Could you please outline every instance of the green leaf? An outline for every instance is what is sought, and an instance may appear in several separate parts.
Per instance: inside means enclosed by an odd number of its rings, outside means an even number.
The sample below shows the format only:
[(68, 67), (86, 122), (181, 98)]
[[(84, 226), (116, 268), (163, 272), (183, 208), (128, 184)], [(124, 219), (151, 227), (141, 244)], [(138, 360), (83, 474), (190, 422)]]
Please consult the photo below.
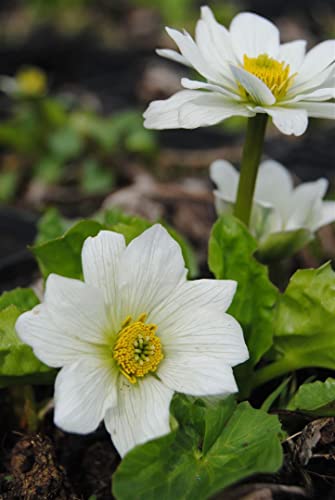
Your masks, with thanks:
[(84, 146), (83, 142), (80, 136), (77, 131), (69, 126), (66, 126), (58, 129), (49, 136), (48, 143), (52, 156), (64, 161), (77, 156), (80, 154)]
[(32, 349), (21, 341), (17, 335), (15, 328), (16, 321), (23, 312), (32, 308), (38, 303), (38, 299), (32, 290), (19, 288), (12, 291), (3, 293), (0, 297), (0, 388), (15, 383), (20, 383), (35, 382), (44, 381), (48, 378), (53, 379), (55, 370), (51, 369), (39, 361), (33, 353)]
[(253, 256), (257, 248), (257, 243), (242, 223), (231, 215), (224, 215), (219, 218), (213, 227), (209, 243), (209, 267), (217, 279), (228, 279), (237, 280), (238, 288), (231, 307), (228, 312), (241, 323), (250, 353), (249, 365), (254, 366), (265, 352), (271, 347), (273, 334), (272, 326), (273, 310), (279, 292), (269, 280), (267, 268), (256, 260)]
[(315, 367), (335, 369), (335, 274), (329, 263), (317, 269), (298, 270), (293, 276), (285, 292), (280, 298), (276, 312), (274, 345), (281, 363), (292, 370), (307, 367)]
[[(82, 279), (81, 252), (83, 243), (88, 236), (94, 236), (101, 230), (106, 228), (124, 235), (127, 244), (132, 240), (154, 224), (140, 217), (126, 215), (116, 209), (97, 214), (95, 220), (84, 220), (76, 223), (63, 234), (65, 228), (70, 226), (72, 221), (62, 218), (55, 209), (51, 209), (41, 219), (39, 225), (39, 231), (36, 245), (31, 248), (37, 258), (42, 274), (46, 278), (50, 273), (54, 273), (73, 278)], [(190, 271), (190, 276), (193, 277), (197, 272), (197, 264), (192, 249), (179, 233), (163, 223), (169, 233), (181, 247), (186, 266)]]
[(113, 477), (113, 494), (119, 500), (131, 499), (136, 491), (136, 499), (154, 500), (158, 498), (165, 500), (180, 498), (184, 500), (205, 499), (234, 483), (256, 473), (268, 473), (277, 471), (282, 463), (282, 450), (279, 437), (281, 429), (277, 416), (271, 416), (260, 410), (254, 410), (247, 402), (236, 406), (231, 398), (217, 403), (215, 407), (199, 399), (187, 403), (195, 408), (185, 408), (185, 400), (177, 396), (177, 401), (173, 401), (172, 408), (180, 424), (177, 430), (159, 439), (149, 442), (130, 451), (125, 457)]
[(287, 409), (292, 410), (296, 410), (312, 412), (318, 416), (335, 416), (335, 379), (329, 377), (325, 382), (317, 381), (315, 382), (302, 384), (287, 406)]
[(21, 312), (29, 310), (39, 303), (39, 301), (35, 293), (30, 289), (21, 288), (17, 288), (7, 292), (4, 292), (0, 297), (0, 311), (12, 305), (17, 306), (15, 307)]
[(81, 256), (81, 251), (83, 243), (88, 236), (95, 236), (104, 227), (99, 223), (92, 220), (83, 220), (75, 224), (62, 236), (47, 242), (33, 246), (32, 250), (38, 261), (42, 273), (45, 279), (50, 273), (54, 273), (72, 278), (80, 279), (82, 277)]
[(35, 164), (34, 171), (34, 176), (44, 183), (48, 184), (53, 184), (59, 182), (64, 172), (64, 165), (62, 160), (56, 157), (50, 156), (42, 157), (39, 162)]
[(100, 164), (95, 160), (89, 159), (84, 161), (82, 174), (81, 185), (83, 191), (90, 194), (108, 192), (113, 186), (115, 182), (114, 175), (111, 169), (109, 169)]
[(57, 208), (49, 208), (43, 215), (39, 220), (37, 226), (38, 231), (36, 239), (34, 244), (41, 244), (51, 240), (59, 237), (63, 235), (67, 229), (68, 229), (75, 223), (72, 221), (70, 221), (61, 216)]
[(284, 379), (281, 383), (273, 392), (269, 394), (262, 404), (261, 407), (262, 410), (268, 412), (272, 406), (275, 401), (283, 394), (287, 386), (291, 379), (291, 377), (287, 377), (289, 378)]
[(17, 170), (7, 170), (0, 172), (0, 202), (7, 202), (13, 199), (19, 182), (19, 174)]
[(145, 129), (141, 129), (132, 133), (126, 138), (125, 143), (126, 150), (133, 153), (151, 154), (155, 152), (157, 146), (154, 135), (151, 131)]

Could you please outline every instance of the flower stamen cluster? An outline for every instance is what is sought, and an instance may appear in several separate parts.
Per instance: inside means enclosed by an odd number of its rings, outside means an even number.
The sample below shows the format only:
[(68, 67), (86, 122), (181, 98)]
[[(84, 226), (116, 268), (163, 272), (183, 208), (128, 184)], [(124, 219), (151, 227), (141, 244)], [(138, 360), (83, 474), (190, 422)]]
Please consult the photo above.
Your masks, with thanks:
[[(247, 71), (252, 74), (265, 83), (277, 99), (285, 97), (288, 90), (290, 88), (297, 73), (290, 76), (290, 65), (282, 61), (280, 62), (270, 57), (266, 54), (262, 54), (255, 58), (249, 57), (244, 53), (243, 62), (243, 68)], [(243, 93), (246, 93), (245, 89), (241, 86)]]
[(123, 324), (121, 329), (117, 336), (113, 351), (113, 357), (118, 365), (122, 374), (134, 385), (139, 377), (143, 377), (150, 372), (155, 372), (163, 357), (160, 338), (156, 335), (157, 325), (153, 324), (145, 324), (146, 314), (142, 314), (134, 323), (129, 316)]

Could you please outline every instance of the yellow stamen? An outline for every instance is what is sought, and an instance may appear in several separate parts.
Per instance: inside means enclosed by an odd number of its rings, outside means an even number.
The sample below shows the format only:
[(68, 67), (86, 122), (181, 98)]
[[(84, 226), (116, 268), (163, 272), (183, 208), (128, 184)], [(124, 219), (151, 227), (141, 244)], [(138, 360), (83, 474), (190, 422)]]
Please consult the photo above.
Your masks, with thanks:
[(266, 54), (262, 54), (255, 58), (250, 58), (245, 53), (243, 60), (243, 68), (264, 82), (271, 91), (277, 100), (283, 98), (292, 84), (293, 80), (297, 73), (290, 76), (290, 66), (284, 62), (280, 62), (270, 57)]
[(120, 331), (117, 336), (113, 351), (113, 357), (118, 365), (122, 374), (132, 383), (135, 384), (138, 378), (143, 377), (150, 372), (155, 372), (163, 357), (160, 338), (156, 336), (157, 325), (153, 324), (146, 324), (145, 322), (147, 315), (142, 313), (136, 322), (131, 322), (131, 317), (127, 317), (123, 323)]

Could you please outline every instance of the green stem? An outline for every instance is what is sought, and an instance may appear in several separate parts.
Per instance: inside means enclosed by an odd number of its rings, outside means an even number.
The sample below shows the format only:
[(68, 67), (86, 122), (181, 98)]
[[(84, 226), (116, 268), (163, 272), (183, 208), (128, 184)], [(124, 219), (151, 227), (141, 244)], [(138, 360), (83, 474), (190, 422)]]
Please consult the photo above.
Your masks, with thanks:
[(249, 224), (255, 187), (260, 159), (262, 154), (267, 118), (267, 114), (256, 114), (256, 116), (248, 119), (246, 138), (243, 151), (239, 184), (234, 214), (238, 218), (248, 226)]
[(255, 375), (254, 375), (252, 383), (252, 387), (255, 388), (266, 383), (266, 382), (295, 370), (297, 367), (293, 365), (292, 361), (283, 358), (278, 360), (256, 371)]
[(14, 412), (19, 422), (20, 426), (29, 432), (36, 432), (38, 425), (38, 418), (36, 409), (36, 405), (34, 393), (32, 386), (28, 385), (14, 385), (9, 388), (13, 405)]

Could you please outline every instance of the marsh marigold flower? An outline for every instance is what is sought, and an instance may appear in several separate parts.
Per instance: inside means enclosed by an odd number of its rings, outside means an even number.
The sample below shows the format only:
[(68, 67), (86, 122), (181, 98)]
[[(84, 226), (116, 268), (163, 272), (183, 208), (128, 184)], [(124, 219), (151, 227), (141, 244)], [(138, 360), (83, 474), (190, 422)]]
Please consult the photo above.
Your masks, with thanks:
[(55, 383), (55, 423), (67, 432), (86, 433), (94, 431), (103, 419), (119, 454), (123, 455), (134, 446), (169, 432), (169, 404), (175, 391), (195, 395), (226, 395), (238, 391), (232, 367), (246, 360), (248, 355), (241, 328), (237, 321), (226, 312), (235, 293), (236, 282), (228, 280), (207, 280), (187, 281), (183, 258), (179, 246), (161, 225), (155, 225), (136, 238), (126, 247), (124, 237), (112, 231), (102, 231), (95, 237), (86, 239), (82, 251), (83, 281), (52, 275), (48, 276), (43, 303), (19, 317), (16, 326), (20, 338), (32, 347), (36, 356), (49, 366), (61, 368)]
[(266, 19), (251, 13), (239, 13), (232, 21), (229, 31), (216, 21), (210, 7), (202, 7), (201, 17), (196, 26), (195, 40), (186, 32), (182, 33), (167, 27), (167, 32), (179, 48), (180, 52), (168, 49), (157, 50), (159, 55), (191, 67), (197, 71), (205, 80), (199, 81), (182, 78), (181, 83), (184, 89), (165, 101), (154, 101), (144, 113), (146, 127), (156, 129), (185, 128), (189, 129), (216, 124), (232, 116), (254, 117), (259, 112), (270, 116), (275, 126), (284, 134), (302, 135), (308, 126), (308, 117), (335, 118), (335, 103), (325, 102), (335, 97), (335, 75), (334, 71), (335, 49), (335, 40), (323, 41), (306, 53), (306, 42), (301, 40), (280, 44), (278, 27)]
[[(314, 233), (321, 227), (335, 221), (335, 202), (323, 200), (328, 187), (328, 181), (324, 177), (312, 182), (303, 183), (295, 187), (290, 172), (283, 166), (274, 160), (268, 160), (261, 163), (256, 183), (254, 201), (251, 216), (250, 230), (253, 234), (268, 251), (284, 242), (288, 251), (293, 248), (298, 247), (310, 240)], [(239, 180), (239, 173), (230, 163), (224, 160), (217, 160), (210, 165), (210, 177), (217, 187), (214, 191), (215, 203), (218, 214), (225, 213), (232, 213), (235, 205)], [(276, 239), (271, 240), (274, 244), (270, 244), (272, 235), (276, 235)], [(282, 238), (278, 238), (281, 234)]]

